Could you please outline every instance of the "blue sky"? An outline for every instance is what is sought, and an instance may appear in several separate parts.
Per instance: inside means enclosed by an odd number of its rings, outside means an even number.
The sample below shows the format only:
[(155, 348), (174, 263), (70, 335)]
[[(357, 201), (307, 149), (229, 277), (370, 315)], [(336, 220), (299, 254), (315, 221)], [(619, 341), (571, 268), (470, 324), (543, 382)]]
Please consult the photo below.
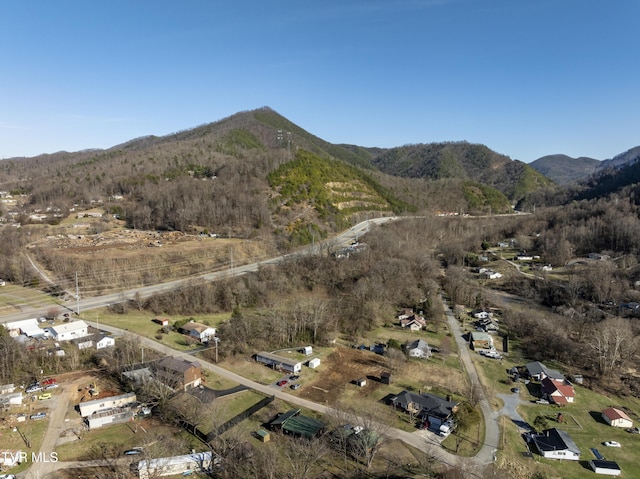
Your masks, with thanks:
[(640, 144), (640, 36), (636, 28), (640, 19), (640, 0), (363, 0), (284, 1), (150, 0), (71, 1), (26, 1), (1, 3), (0, 11), (0, 158), (110, 147), (141, 135), (163, 135), (220, 119), (240, 111), (269, 106), (298, 125), (329, 142), (388, 147), (414, 143), (464, 140), (485, 145), (514, 159), (529, 162), (548, 154), (560, 153), (606, 159)]

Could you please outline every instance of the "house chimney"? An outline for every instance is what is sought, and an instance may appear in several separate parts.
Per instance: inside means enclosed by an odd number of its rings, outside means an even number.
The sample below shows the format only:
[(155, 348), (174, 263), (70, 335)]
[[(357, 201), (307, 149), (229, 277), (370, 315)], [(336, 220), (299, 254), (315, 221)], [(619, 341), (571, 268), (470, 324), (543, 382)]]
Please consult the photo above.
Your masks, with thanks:
[(451, 397), (448, 393), (446, 396), (446, 400), (447, 402), (451, 402)]

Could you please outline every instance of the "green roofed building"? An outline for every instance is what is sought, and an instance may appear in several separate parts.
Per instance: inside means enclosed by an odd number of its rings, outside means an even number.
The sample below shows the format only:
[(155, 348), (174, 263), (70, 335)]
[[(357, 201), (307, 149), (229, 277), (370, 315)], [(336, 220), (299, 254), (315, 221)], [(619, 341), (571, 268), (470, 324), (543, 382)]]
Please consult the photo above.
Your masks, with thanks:
[(311, 438), (315, 437), (325, 426), (323, 423), (307, 416), (300, 415), (300, 410), (293, 409), (281, 414), (275, 419), (269, 423), (269, 426), (274, 429), (281, 429), (284, 433)]

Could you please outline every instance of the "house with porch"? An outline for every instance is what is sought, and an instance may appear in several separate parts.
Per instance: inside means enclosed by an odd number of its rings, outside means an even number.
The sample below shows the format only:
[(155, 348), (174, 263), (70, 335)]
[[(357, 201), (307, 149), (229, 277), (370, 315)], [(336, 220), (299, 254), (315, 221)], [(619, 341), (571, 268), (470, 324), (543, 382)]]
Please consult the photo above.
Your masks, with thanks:
[(190, 321), (182, 326), (180, 330), (182, 333), (196, 339), (202, 343), (206, 343), (214, 337), (216, 333), (216, 329), (201, 323)]

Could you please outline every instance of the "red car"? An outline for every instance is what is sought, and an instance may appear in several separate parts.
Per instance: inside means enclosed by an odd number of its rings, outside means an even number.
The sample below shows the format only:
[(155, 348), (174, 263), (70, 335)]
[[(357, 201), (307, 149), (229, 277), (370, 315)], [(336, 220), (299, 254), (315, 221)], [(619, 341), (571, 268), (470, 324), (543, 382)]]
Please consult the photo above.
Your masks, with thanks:
[(50, 379), (45, 379), (42, 383), (43, 386), (47, 386), (50, 385), (58, 383), (56, 382), (58, 381), (54, 378), (48, 378)]
[(276, 383), (279, 387), (285, 386), (288, 382), (287, 380), (281, 380)]

